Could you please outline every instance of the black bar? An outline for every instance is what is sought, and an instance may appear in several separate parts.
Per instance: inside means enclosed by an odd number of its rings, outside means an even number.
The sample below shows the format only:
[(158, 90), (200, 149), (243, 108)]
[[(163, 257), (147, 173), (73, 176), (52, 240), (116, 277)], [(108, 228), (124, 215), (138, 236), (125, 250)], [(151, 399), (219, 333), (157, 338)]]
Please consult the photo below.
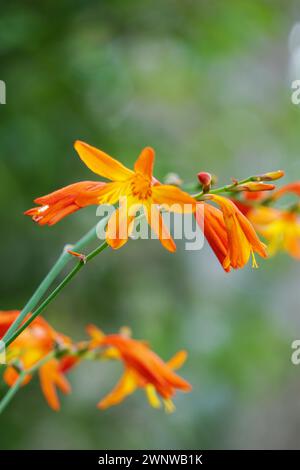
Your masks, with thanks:
[(269, 465), (287, 465), (289, 461), (292, 463), (296, 457), (296, 451), (278, 450), (248, 450), (244, 451), (240, 450), (203, 450), (141, 450), (137, 451), (121, 450), (99, 450), (101, 451), (93, 450), (89, 451), (85, 450), (32, 450), (28, 451), (24, 450), (0, 450), (0, 458), (1, 466), (7, 464), (13, 464), (23, 466), (27, 465), (31, 468), (43, 468), (44, 465), (65, 464), (74, 464), (89, 468), (115, 465), (122, 468), (135, 468), (141, 465), (195, 465), (199, 467), (210, 465), (220, 465), (241, 464), (257, 466), (265, 463)]

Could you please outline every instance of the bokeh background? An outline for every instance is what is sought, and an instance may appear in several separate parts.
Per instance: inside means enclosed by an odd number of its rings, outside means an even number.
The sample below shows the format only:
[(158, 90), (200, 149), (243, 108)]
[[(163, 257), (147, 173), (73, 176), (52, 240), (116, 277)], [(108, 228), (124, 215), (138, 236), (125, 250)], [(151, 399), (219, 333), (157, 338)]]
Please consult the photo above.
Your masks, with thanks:
[[(219, 175), (220, 183), (268, 170), (284, 168), (287, 174), (285, 182), (299, 177), (300, 109), (291, 103), (291, 79), (298, 78), (300, 9), (298, 1), (201, 1), (183, 0), (158, 2), (147, 0), (45, 0), (41, 2), (29, 0), (2, 3), (0, 21), (0, 78), (7, 84), (7, 104), (0, 106), (0, 170), (1, 260), (0, 283), (2, 309), (15, 309), (23, 306), (66, 242), (74, 242), (95, 223), (95, 209), (88, 208), (52, 227), (40, 228), (22, 215), (36, 197), (68, 184), (93, 177), (77, 156), (72, 146), (74, 139), (85, 140), (131, 165), (144, 145), (152, 145), (157, 151), (156, 176), (162, 178), (168, 171), (174, 171), (187, 181), (193, 180), (198, 171), (205, 170)], [(120, 364), (84, 364), (70, 374), (73, 390), (72, 396), (62, 398), (62, 410), (56, 414), (47, 407), (36, 379), (19, 393), (1, 417), (0, 447), (4, 449), (181, 448), (299, 448), (300, 408), (300, 369), (291, 364), (291, 341), (300, 338), (300, 315), (299, 264), (284, 255), (260, 263), (260, 269), (224, 274), (207, 244), (201, 252), (186, 252), (180, 242), (176, 256), (166, 253), (157, 241), (136, 241), (117, 252), (106, 251), (85, 269), (50, 306), (45, 315), (54, 327), (78, 339), (83, 338), (85, 325), (93, 321), (109, 333), (124, 325), (131, 327), (135, 337), (147, 339), (165, 360), (182, 347), (189, 351), (189, 359), (181, 372), (193, 385), (193, 393), (176, 397), (177, 412), (171, 415), (150, 408), (141, 390), (119, 406), (101, 413), (94, 405), (118, 381), (122, 368)]]

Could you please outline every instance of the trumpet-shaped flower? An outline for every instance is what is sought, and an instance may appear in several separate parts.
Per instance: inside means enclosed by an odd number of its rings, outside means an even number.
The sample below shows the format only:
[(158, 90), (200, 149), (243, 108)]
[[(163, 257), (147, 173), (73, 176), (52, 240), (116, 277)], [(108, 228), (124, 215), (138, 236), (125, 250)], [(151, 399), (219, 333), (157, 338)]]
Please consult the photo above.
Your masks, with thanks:
[(111, 182), (84, 182), (71, 185), (48, 195), (38, 198), (34, 201), (41, 206), (25, 211), (25, 214), (30, 216), (40, 225), (53, 225), (64, 217), (81, 208), (93, 204), (115, 204), (120, 202), (119, 207), (111, 217), (108, 223), (106, 236), (108, 244), (114, 249), (118, 249), (127, 242), (135, 215), (142, 206), (149, 224), (167, 250), (174, 252), (177, 248), (163, 220), (158, 206), (163, 206), (172, 211), (179, 212), (193, 212), (195, 208), (195, 201), (192, 197), (175, 186), (161, 184), (153, 177), (154, 151), (151, 147), (144, 148), (138, 158), (134, 166), (134, 170), (130, 170), (119, 162), (102, 151), (83, 142), (75, 141), (75, 147), (80, 157), (90, 170)]
[(98, 198), (98, 191), (103, 187), (105, 183), (98, 182), (84, 181), (67, 186), (46, 196), (36, 198), (34, 202), (40, 205), (39, 207), (35, 207), (25, 212), (25, 215), (31, 216), (34, 221), (41, 225), (53, 225), (55, 224), (68, 215), (82, 208), (92, 204), (97, 204)]
[(180, 351), (167, 363), (154, 353), (145, 342), (132, 339), (127, 335), (123, 334), (104, 335), (101, 330), (90, 324), (88, 331), (92, 339), (92, 347), (107, 347), (107, 357), (113, 357), (119, 359), (123, 362), (125, 369), (124, 373), (121, 379), (114, 389), (104, 398), (98, 404), (99, 409), (105, 409), (113, 405), (116, 405), (123, 401), (125, 397), (133, 393), (136, 389), (141, 388), (145, 390), (150, 404), (157, 409), (161, 404), (158, 395), (162, 398), (166, 410), (170, 412), (174, 410), (172, 399), (177, 389), (187, 392), (191, 390), (191, 386), (188, 382), (177, 375), (173, 370), (182, 366), (186, 359), (186, 351)]
[[(4, 380), (8, 386), (12, 386), (19, 377), (19, 373), (17, 369), (13, 364), (17, 360), (23, 370), (29, 369), (54, 349), (56, 345), (66, 346), (70, 346), (71, 342), (69, 338), (57, 332), (42, 318), (38, 317), (15, 339), (8, 348), (6, 356), (8, 365), (3, 376)], [(39, 368), (39, 374), (41, 387), (44, 395), (50, 407), (55, 410), (59, 410), (60, 406), (57, 394), (56, 388), (59, 388), (62, 392), (66, 394), (70, 392), (71, 388), (69, 383), (65, 377), (65, 373), (70, 366), (66, 361), (53, 358), (48, 361)], [(0, 337), (2, 337), (18, 315), (20, 311), (0, 311)], [(29, 373), (25, 378), (23, 385), (27, 383), (32, 379)]]
[(211, 194), (207, 197), (219, 205), (220, 209), (205, 203), (204, 208), (205, 221), (204, 226), (204, 234), (217, 257), (226, 272), (229, 272), (231, 268), (237, 269), (245, 266), (248, 262), (250, 255), (252, 255), (252, 267), (257, 267), (254, 252), (265, 258), (267, 255), (265, 246), (259, 239), (252, 225), (232, 201), (224, 197), (215, 194)]

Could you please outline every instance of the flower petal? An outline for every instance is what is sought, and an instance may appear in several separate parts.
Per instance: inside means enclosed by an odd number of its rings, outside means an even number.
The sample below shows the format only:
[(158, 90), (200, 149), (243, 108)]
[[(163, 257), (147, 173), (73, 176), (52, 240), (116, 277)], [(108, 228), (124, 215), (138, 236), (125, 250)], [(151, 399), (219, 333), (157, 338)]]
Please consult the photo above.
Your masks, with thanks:
[(110, 180), (117, 181), (124, 181), (132, 176), (133, 172), (127, 168), (118, 161), (102, 151), (84, 142), (77, 140), (74, 145), (75, 148), (79, 155), (82, 160), (90, 170), (99, 175)]
[[(251, 252), (255, 251), (261, 256), (265, 258), (267, 255), (265, 245), (261, 242), (254, 229), (250, 221), (245, 217), (231, 200), (222, 196), (216, 195), (210, 195), (211, 199), (217, 203), (221, 207), (227, 232), (229, 250), (230, 252), (228, 255), (231, 261), (232, 268), (233, 267), (241, 268), (248, 262)], [(227, 266), (228, 260), (226, 261), (224, 266)]]
[(127, 396), (131, 394), (135, 391), (137, 387), (136, 378), (135, 374), (130, 371), (128, 368), (124, 373), (122, 377), (114, 389), (104, 398), (98, 403), (97, 407), (103, 410), (111, 406), (116, 405), (122, 402)]
[(64, 375), (59, 370), (58, 361), (54, 359), (49, 361), (41, 367), (39, 371), (41, 387), (45, 397), (49, 405), (53, 410), (57, 411), (60, 409), (60, 405), (57, 394), (56, 387), (60, 388), (61, 391), (66, 394), (70, 393), (71, 389), (70, 385)]
[(91, 205), (98, 204), (99, 193), (106, 185), (106, 183), (89, 181), (85, 181), (73, 184), (72, 184), (44, 196), (37, 198), (33, 201), (41, 206), (39, 207), (35, 207), (25, 212), (24, 214), (32, 217), (32, 219), (40, 225), (52, 225), (58, 222), (63, 218), (72, 213), (86, 206)]
[(129, 193), (130, 182), (114, 182), (106, 183), (98, 193), (97, 202), (99, 205), (104, 204), (109, 204), (114, 205), (119, 201), (121, 197), (126, 197), (125, 195)]
[[(3, 375), (3, 379), (6, 384), (10, 387), (13, 386), (19, 377), (19, 374), (13, 366), (8, 366), (5, 370)], [(32, 377), (30, 374), (26, 375), (22, 383), (22, 386), (26, 385), (31, 379)]]
[(142, 150), (134, 166), (134, 168), (135, 172), (139, 172), (146, 176), (148, 176), (151, 180), (152, 178), (153, 170), (155, 154), (154, 149), (150, 147), (147, 147)]
[(178, 352), (167, 362), (167, 364), (171, 369), (176, 370), (182, 367), (182, 365), (186, 362), (187, 356), (187, 352), (183, 350)]
[(272, 197), (273, 199), (277, 199), (281, 197), (287, 193), (292, 193), (296, 195), (300, 196), (300, 181), (296, 181), (285, 185), (273, 193)]
[(133, 225), (131, 224), (135, 217), (135, 214), (129, 213), (130, 207), (129, 205), (129, 210), (127, 204), (121, 202), (119, 207), (112, 215), (109, 220), (107, 225), (106, 236), (106, 240), (109, 245), (114, 249), (118, 249), (122, 247), (128, 240), (130, 231)]
[[(209, 204), (204, 203), (204, 234), (211, 248), (217, 257), (226, 272), (230, 272), (230, 265), (224, 265), (224, 261), (226, 258), (228, 251), (228, 240), (223, 216), (221, 211), (217, 208)], [(196, 220), (202, 229), (203, 222), (201, 218), (201, 212), (200, 215), (200, 219), (198, 222), (198, 214), (196, 210)]]
[(20, 311), (16, 310), (12, 310), (10, 311), (0, 311), (0, 339), (2, 338), (12, 323), (17, 317), (19, 315)]
[(162, 244), (164, 248), (171, 252), (176, 252), (176, 246), (174, 241), (171, 236), (169, 231), (164, 222), (161, 214), (155, 204), (148, 204), (145, 211), (145, 214), (148, 222), (154, 232), (158, 237)]
[(187, 193), (183, 191), (179, 188), (175, 186), (169, 185), (156, 185), (152, 187), (152, 195), (153, 201), (157, 204), (162, 205), (166, 205), (168, 210), (173, 212), (184, 213), (194, 213), (196, 206), (196, 200)]

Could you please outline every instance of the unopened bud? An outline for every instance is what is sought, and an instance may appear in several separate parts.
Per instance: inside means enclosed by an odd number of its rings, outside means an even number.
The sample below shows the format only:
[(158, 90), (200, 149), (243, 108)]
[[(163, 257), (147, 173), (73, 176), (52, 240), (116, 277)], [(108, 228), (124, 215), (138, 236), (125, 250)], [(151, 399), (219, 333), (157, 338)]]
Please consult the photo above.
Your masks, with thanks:
[(237, 185), (234, 189), (234, 191), (247, 191), (251, 192), (264, 191), (270, 191), (275, 189), (275, 185), (271, 184), (267, 184), (260, 182), (250, 182), (245, 184)]
[(285, 174), (283, 170), (276, 170), (278, 171), (269, 172), (262, 175), (254, 176), (252, 179), (252, 181), (274, 181), (279, 179), (283, 177)]
[(212, 181), (212, 177), (210, 173), (204, 172), (199, 172), (197, 176), (199, 181), (202, 186), (203, 191), (206, 192), (210, 190), (211, 185)]

